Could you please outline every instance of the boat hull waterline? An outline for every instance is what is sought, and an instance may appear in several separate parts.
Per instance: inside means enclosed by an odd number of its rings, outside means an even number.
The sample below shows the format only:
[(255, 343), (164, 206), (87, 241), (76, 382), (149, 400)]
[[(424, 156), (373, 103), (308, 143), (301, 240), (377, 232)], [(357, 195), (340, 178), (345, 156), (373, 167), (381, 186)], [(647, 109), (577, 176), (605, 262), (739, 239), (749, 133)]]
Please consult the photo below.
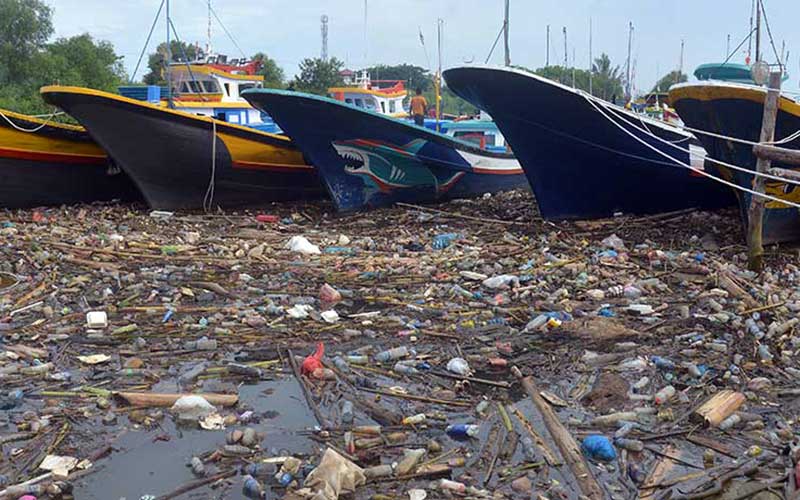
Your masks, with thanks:
[(318, 169), (338, 209), (344, 211), (389, 206), (397, 202), (422, 203), (475, 196), (498, 191), (527, 187), (527, 180), (513, 155), (506, 153), (491, 153), (471, 144), (395, 119), (364, 110), (327, 98), (294, 92), (260, 89), (246, 91), (243, 96), (254, 106), (271, 115)]
[[(450, 89), (491, 115), (519, 160), (533, 188), (542, 216), (550, 220), (603, 218), (619, 213), (648, 214), (692, 208), (717, 208), (734, 204), (735, 198), (726, 187), (677, 164), (656, 151), (662, 152), (683, 163), (702, 168), (703, 148), (690, 148), (692, 136), (677, 128), (635, 115), (619, 108), (592, 102), (580, 92), (552, 81), (519, 70), (482, 67), (462, 67), (445, 71), (444, 76)], [(682, 147), (678, 149), (662, 141), (669, 141)]]
[[(308, 165), (301, 154), (288, 139), (205, 117), (167, 109), (108, 93), (73, 87), (46, 87), (41, 90), (44, 100), (60, 107), (77, 119), (135, 182), (152, 208), (164, 210), (195, 209), (208, 205), (227, 207), (264, 204), (268, 202), (313, 199), (322, 196), (323, 190), (314, 168)], [(213, 201), (209, 189), (213, 178)], [(212, 139), (216, 133), (216, 146)]]
[(131, 180), (117, 169), (102, 150), (82, 128), (50, 122), (0, 109), (0, 118), (0, 208), (22, 208), (114, 200), (130, 201), (141, 197)]
[[(719, 82), (684, 84), (672, 88), (670, 95), (677, 110), (686, 124), (693, 128), (753, 142), (759, 142), (763, 117), (763, 110), (766, 91), (762, 88)], [(800, 240), (800, 212), (797, 208), (766, 198), (763, 222), (763, 242), (770, 243)], [(711, 158), (750, 170), (755, 170), (757, 160), (753, 153), (752, 145), (697, 133)], [(776, 123), (775, 138), (779, 140), (800, 130), (800, 104), (782, 96)], [(800, 186), (766, 179), (765, 194), (800, 205)], [(753, 190), (754, 175), (724, 166), (718, 166), (724, 177), (744, 188)], [(737, 190), (743, 222), (743, 228), (747, 226), (748, 210), (752, 197), (750, 193)], [(780, 146), (791, 149), (800, 149), (800, 138)], [(797, 168), (773, 162), (773, 167), (798, 170)]]

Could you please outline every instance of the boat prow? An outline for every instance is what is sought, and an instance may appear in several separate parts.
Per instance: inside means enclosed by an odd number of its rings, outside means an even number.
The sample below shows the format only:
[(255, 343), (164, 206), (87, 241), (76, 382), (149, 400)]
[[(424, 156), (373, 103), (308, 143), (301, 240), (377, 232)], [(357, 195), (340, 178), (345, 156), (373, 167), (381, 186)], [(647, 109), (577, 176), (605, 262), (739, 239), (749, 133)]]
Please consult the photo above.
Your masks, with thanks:
[(491, 152), (469, 143), (402, 121), (324, 97), (288, 91), (259, 89), (247, 91), (244, 96), (254, 106), (271, 115), (281, 128), (288, 133), (320, 172), (331, 196), (340, 210), (352, 210), (390, 205), (397, 202), (417, 203), (479, 195), (489, 192), (527, 187), (527, 182), (514, 156), (507, 152)]
[[(709, 157), (751, 171), (755, 170), (757, 160), (753, 154), (753, 143), (759, 142), (763, 118), (763, 109), (767, 89), (750, 85), (728, 82), (710, 81), (675, 85), (670, 90), (670, 98), (686, 124), (694, 129), (709, 132), (717, 136), (695, 132), (708, 152)], [(770, 243), (800, 240), (800, 210), (774, 199), (766, 199), (763, 223), (763, 243)], [(800, 131), (800, 104), (784, 95), (780, 97), (775, 133), (776, 141), (786, 138)], [(767, 179), (765, 192), (768, 196), (800, 205), (800, 190), (796, 184)], [(744, 189), (752, 190), (754, 177), (751, 173), (719, 164), (718, 168), (725, 177)], [(739, 189), (740, 212), (745, 225), (752, 194)], [(780, 144), (783, 148), (800, 149), (800, 138)], [(797, 170), (796, 167), (774, 163), (773, 167)]]
[(78, 87), (49, 86), (41, 89), (44, 100), (61, 108), (78, 120), (134, 181), (152, 208), (169, 210), (221, 206), (259, 205), (266, 202), (318, 198), (323, 192), (314, 168), (307, 164), (299, 150), (287, 138), (239, 125), (175, 110), (109, 93)]
[(690, 148), (693, 138), (689, 133), (668, 124), (633, 113), (569, 87), (522, 70), (481, 66), (452, 68), (443, 73), (449, 89), (492, 116), (522, 165), (533, 187), (541, 213), (546, 219), (583, 219), (610, 216), (618, 212), (641, 214), (664, 212), (688, 208), (715, 208), (733, 204), (735, 199), (728, 189), (681, 165), (691, 165), (698, 169), (703, 169), (702, 148)]
[(21, 208), (37, 206), (69, 204), (83, 202), (119, 200), (131, 201), (140, 197), (131, 180), (117, 169), (105, 153), (90, 137), (83, 128), (54, 122), (50, 119), (42, 119), (0, 109), (0, 208)]

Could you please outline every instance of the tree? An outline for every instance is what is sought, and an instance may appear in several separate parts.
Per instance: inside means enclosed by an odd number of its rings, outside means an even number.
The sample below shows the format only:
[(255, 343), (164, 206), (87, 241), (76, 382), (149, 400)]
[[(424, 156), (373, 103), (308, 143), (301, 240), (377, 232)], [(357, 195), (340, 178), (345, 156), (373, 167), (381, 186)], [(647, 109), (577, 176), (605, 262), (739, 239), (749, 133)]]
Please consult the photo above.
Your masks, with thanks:
[(312, 93), (323, 95), (327, 94), (327, 88), (340, 86), (344, 83), (340, 73), (344, 66), (343, 62), (334, 57), (328, 60), (324, 60), (320, 58), (306, 58), (300, 64), (300, 74), (296, 76), (292, 84), (297, 90)]
[(372, 79), (379, 80), (401, 80), (405, 82), (408, 89), (412, 91), (417, 88), (421, 88), (424, 92), (434, 87), (433, 77), (428, 71), (421, 67), (406, 64), (392, 66), (386, 65), (379, 65), (368, 68), (367, 69)]
[(613, 66), (608, 55), (604, 53), (601, 56), (595, 59), (592, 70), (593, 74), (593, 94), (606, 100), (613, 100), (618, 97), (622, 99), (623, 95), (622, 73), (619, 66)]
[(40, 55), (43, 77), (45, 82), (56, 82), (93, 88), (108, 91), (114, 91), (127, 78), (120, 57), (116, 55), (113, 45), (106, 41), (95, 41), (88, 33), (68, 38), (62, 38), (47, 46), (47, 50)]
[[(144, 83), (151, 85), (166, 85), (165, 74), (164, 75), (167, 45), (165, 41), (157, 46), (155, 53), (149, 54), (148, 63), (149, 72), (143, 78)], [(194, 45), (175, 40), (170, 40), (171, 62), (182, 61), (193, 61), (197, 56), (197, 47)]]
[(0, 0), (0, 85), (13, 82), (17, 79), (26, 77), (32, 70), (28, 65), (29, 60), (36, 52), (42, 48), (53, 31), (51, 9), (42, 0)]
[(276, 61), (260, 51), (254, 55), (252, 59), (255, 60), (261, 61), (261, 67), (258, 72), (258, 74), (264, 76), (264, 87), (269, 88), (283, 88), (285, 85), (285, 75), (283, 69), (278, 65)]
[(688, 80), (688, 76), (680, 71), (678, 70), (674, 70), (669, 73), (660, 79), (658, 81), (651, 92), (667, 92), (671, 86), (675, 84), (687, 82)]

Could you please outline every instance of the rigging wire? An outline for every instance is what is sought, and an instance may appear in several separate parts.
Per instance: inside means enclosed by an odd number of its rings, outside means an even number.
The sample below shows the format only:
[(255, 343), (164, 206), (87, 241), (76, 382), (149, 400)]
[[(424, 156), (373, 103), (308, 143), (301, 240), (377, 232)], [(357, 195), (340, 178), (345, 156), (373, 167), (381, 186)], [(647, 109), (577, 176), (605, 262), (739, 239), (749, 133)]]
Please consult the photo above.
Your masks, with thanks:
[(137, 61), (134, 71), (129, 81), (133, 82), (137, 73), (152, 36), (165, 2), (165, 0), (162, 0), (152, 24), (148, 36)]
[(767, 17), (766, 10), (764, 5), (763, 0), (755, 0), (760, 3), (765, 23), (772, 48), (779, 66), (782, 68), (784, 67), (784, 63), (778, 53), (771, 30), (771, 28)]
[(244, 52), (239, 45), (235, 39), (221, 20), (211, 5), (207, 5), (209, 9), (226, 34), (233, 44), (240, 52), (243, 58), (248, 58)]
[[(198, 81), (195, 77), (191, 69), (191, 65), (183, 44), (171, 19), (170, 20), (170, 25), (182, 54), (189, 74), (192, 81), (197, 84), (198, 89), (202, 90)], [(200, 98), (204, 101), (209, 101), (201, 92)]]

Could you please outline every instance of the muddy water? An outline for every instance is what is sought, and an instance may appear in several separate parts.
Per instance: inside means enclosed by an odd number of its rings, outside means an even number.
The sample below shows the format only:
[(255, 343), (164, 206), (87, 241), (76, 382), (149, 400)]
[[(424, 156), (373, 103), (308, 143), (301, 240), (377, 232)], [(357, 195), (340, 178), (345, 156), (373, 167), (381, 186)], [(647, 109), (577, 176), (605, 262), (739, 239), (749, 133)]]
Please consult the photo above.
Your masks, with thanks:
[[(75, 485), (75, 498), (89, 500), (136, 500), (145, 495), (158, 496), (169, 492), (186, 483), (196, 479), (187, 466), (192, 457), (215, 449), (225, 444), (225, 431), (213, 431), (176, 429), (170, 417), (164, 419), (161, 426), (150, 430), (130, 430), (111, 444), (118, 450), (109, 457), (94, 464), (99, 469)], [(314, 443), (299, 433), (313, 427), (316, 422), (305, 402), (296, 381), (292, 377), (276, 381), (263, 382), (256, 385), (242, 386), (239, 391), (240, 399), (260, 415), (277, 412), (274, 418), (262, 418), (260, 423), (252, 426), (267, 434), (261, 445), (262, 449), (277, 452), (289, 450), (293, 453), (310, 453)], [(228, 491), (217, 491), (206, 488), (195, 490), (179, 498), (218, 498), (243, 499), (238, 478), (234, 478), (232, 488)], [(156, 436), (169, 435), (170, 441), (155, 440)], [(129, 424), (122, 416), (119, 422), (124, 425)]]

